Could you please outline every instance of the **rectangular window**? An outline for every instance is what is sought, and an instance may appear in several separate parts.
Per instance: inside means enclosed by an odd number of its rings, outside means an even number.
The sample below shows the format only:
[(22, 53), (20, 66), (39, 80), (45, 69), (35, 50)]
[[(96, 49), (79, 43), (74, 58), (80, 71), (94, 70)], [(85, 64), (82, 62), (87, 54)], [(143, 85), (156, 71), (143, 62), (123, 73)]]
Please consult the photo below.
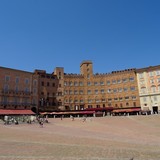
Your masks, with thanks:
[(101, 93), (104, 94), (105, 93), (104, 89), (101, 89)]
[(92, 103), (92, 99), (88, 99), (88, 103)]
[(69, 90), (69, 93), (70, 95), (73, 94), (72, 90)]
[(25, 93), (29, 93), (29, 88), (27, 86), (24, 91)]
[(27, 78), (25, 78), (25, 83), (26, 85), (29, 84), (29, 79)]
[(91, 84), (91, 82), (87, 82), (87, 85), (90, 86)]
[(121, 92), (124, 90), (121, 88), (118, 89), (120, 93)]
[(131, 87), (130, 88), (131, 91), (135, 91), (135, 87), (133, 86)]
[(44, 86), (44, 82), (41, 82), (41, 85)]
[(7, 92), (9, 91), (9, 86), (10, 85), (6, 84), (4, 86), (4, 91)]
[(65, 86), (67, 86), (67, 82), (65, 80), (64, 85)]
[(73, 86), (73, 83), (71, 82), (69, 82), (69, 86)]
[(156, 92), (156, 87), (154, 86), (152, 86), (151, 89), (152, 92)]
[(8, 76), (5, 76), (5, 82), (9, 82), (10, 80), (10, 76), (6, 75)]
[(151, 79), (150, 82), (152, 84), (154, 84), (154, 79)]
[(87, 93), (90, 94), (91, 94), (91, 90), (88, 90)]
[(83, 90), (81, 90), (78, 92), (82, 95), (83, 94)]
[(124, 78), (122, 79), (123, 83), (125, 83), (129, 80), (126, 78)]
[(98, 90), (95, 90), (95, 94), (98, 94)]
[(98, 84), (98, 82), (94, 82), (94, 85), (97, 86)]
[(134, 81), (134, 77), (130, 77), (129, 80), (129, 81), (133, 82)]
[(157, 77), (158, 76), (160, 75), (160, 70), (157, 70), (156, 73)]
[(4, 96), (3, 99), (3, 103), (6, 104), (8, 103), (8, 97)]
[(154, 98), (154, 101), (157, 101), (157, 96), (152, 97)]
[(68, 94), (68, 90), (65, 90), (64, 93), (66, 96)]
[(76, 91), (75, 89), (74, 94), (77, 95), (78, 93), (77, 89)]
[(110, 81), (107, 81), (107, 85), (110, 85)]
[(144, 73), (139, 73), (139, 77), (140, 79), (144, 77), (143, 74)]
[(33, 83), (34, 86), (37, 86), (37, 80), (34, 80)]
[(19, 82), (19, 77), (16, 77), (15, 82), (17, 85)]
[(74, 82), (74, 86), (78, 86), (78, 82)]
[(79, 82), (79, 85), (82, 86), (83, 86), (83, 82)]
[(121, 97), (119, 97), (119, 101), (122, 101), (124, 99)]
[(102, 81), (101, 80), (100, 85), (104, 85), (104, 82)]
[(128, 95), (126, 98), (125, 96), (125, 100), (129, 100), (129, 99)]
[(160, 78), (159, 79), (158, 77), (157, 82), (160, 83)]
[(146, 88), (144, 87), (142, 88), (141, 89), (141, 93), (146, 93)]
[(142, 79), (140, 82), (141, 85), (144, 85), (145, 83), (144, 79), (143, 81)]
[(85, 102), (81, 99), (80, 102), (81, 103)]
[(132, 96), (132, 100), (136, 100), (138, 98), (136, 96)]
[(15, 86), (15, 92), (18, 93), (18, 86)]
[(117, 81), (118, 84), (122, 82), (121, 78), (120, 80), (119, 78)]
[(116, 80), (112, 80), (112, 84), (116, 84)]
[(143, 102), (146, 102), (147, 101), (145, 96), (144, 98), (143, 96)]
[(58, 92), (58, 96), (62, 96), (62, 92)]
[(110, 89), (108, 89), (107, 92), (110, 93), (113, 91)]
[(33, 90), (34, 95), (37, 94), (37, 89), (35, 87)]
[(98, 99), (96, 99), (95, 102), (98, 103), (101, 101)]
[(113, 89), (113, 93), (116, 93), (117, 91), (117, 89)]
[(128, 90), (129, 89), (125, 87), (124, 90), (124, 92), (127, 92)]
[(154, 72), (152, 71), (150, 72), (149, 73), (150, 78), (151, 77), (154, 76)]
[(110, 98), (109, 97), (108, 102), (111, 102), (113, 100)]

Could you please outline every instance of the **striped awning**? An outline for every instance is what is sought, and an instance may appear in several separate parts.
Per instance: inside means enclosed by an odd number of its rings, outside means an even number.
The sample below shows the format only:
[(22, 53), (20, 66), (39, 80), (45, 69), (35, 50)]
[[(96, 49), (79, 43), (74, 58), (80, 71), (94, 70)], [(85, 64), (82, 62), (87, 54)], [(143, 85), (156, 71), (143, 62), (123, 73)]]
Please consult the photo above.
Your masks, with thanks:
[(111, 112), (116, 113), (126, 113), (124, 112), (128, 113), (133, 112), (137, 112), (141, 111), (141, 108), (130, 108), (128, 109), (116, 109)]

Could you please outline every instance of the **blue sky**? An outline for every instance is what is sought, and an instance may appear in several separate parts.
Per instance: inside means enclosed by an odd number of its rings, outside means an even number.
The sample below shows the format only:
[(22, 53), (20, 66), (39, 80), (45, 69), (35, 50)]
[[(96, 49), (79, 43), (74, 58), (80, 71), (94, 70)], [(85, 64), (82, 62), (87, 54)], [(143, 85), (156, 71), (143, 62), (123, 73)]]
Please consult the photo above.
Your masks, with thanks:
[(55, 67), (64, 67), (66, 73), (80, 73), (80, 63), (84, 60), (91, 60), (93, 64), (94, 73), (107, 73), (116, 70), (121, 70), (129, 68), (137, 68), (158, 65), (160, 64), (160, 0), (0, 0), (0, 66), (12, 68), (34, 72), (34, 69), (43, 69), (50, 73), (54, 70)]

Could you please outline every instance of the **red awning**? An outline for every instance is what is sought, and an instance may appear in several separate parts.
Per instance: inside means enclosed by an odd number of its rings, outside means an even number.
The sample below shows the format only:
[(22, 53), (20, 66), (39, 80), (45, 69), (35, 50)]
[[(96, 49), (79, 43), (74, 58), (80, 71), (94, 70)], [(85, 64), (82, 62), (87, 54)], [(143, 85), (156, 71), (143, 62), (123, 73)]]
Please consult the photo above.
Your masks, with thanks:
[(14, 110), (4, 109), (0, 109), (0, 115), (34, 115), (35, 113), (30, 110)]
[(68, 112), (49, 112), (51, 113), (47, 112), (43, 112), (39, 114), (45, 115), (47, 114), (58, 115), (69, 115), (78, 114), (76, 115), (80, 114), (84, 115), (85, 114), (93, 114), (96, 112), (94, 111), (72, 111)]
[(129, 109), (116, 109), (111, 112), (116, 113), (122, 113), (127, 112), (125, 113), (133, 112), (137, 112), (141, 111), (141, 108), (131, 108)]

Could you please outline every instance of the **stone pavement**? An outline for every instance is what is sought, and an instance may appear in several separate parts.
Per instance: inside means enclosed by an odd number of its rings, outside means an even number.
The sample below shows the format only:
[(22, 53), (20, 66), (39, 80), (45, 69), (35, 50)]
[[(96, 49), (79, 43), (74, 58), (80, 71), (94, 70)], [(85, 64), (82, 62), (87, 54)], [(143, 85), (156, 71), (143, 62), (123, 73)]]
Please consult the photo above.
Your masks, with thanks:
[(62, 120), (59, 118), (53, 119), (49, 119), (49, 123), (45, 123), (43, 128), (38, 125), (38, 123), (29, 124), (9, 125), (3, 125), (3, 123), (0, 123), (0, 160), (129, 160), (133, 158), (133, 160), (160, 160), (160, 115), (151, 115), (147, 116), (106, 117), (87, 118), (87, 122), (83, 122), (81, 118), (75, 118), (73, 122), (70, 118), (65, 118)]

